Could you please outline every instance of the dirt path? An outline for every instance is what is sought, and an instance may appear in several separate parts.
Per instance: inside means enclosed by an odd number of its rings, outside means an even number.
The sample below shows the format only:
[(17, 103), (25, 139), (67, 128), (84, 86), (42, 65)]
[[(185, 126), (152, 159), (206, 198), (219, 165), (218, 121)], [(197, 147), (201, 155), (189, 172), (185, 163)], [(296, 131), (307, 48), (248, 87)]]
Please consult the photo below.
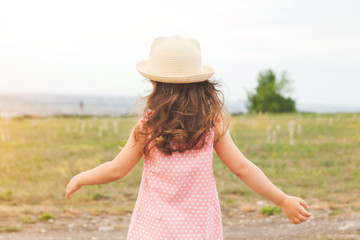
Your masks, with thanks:
[[(275, 239), (279, 240), (284, 239), (360, 239), (360, 217), (359, 213), (355, 213), (330, 217), (327, 211), (321, 210), (316, 211), (312, 211), (313, 215), (308, 221), (298, 225), (292, 225), (283, 214), (265, 217), (253, 212), (245, 213), (232, 211), (230, 216), (224, 211), (223, 222), (224, 240), (253, 239)], [(95, 216), (86, 214), (82, 214), (77, 217), (69, 218), (59, 218), (55, 220), (49, 220), (46, 222), (37, 222), (33, 224), (22, 224), (22, 231), (18, 232), (4, 232), (0, 233), (0, 240), (16, 239), (29, 240), (114, 240), (126, 239), (131, 214), (121, 215), (103, 215)]]

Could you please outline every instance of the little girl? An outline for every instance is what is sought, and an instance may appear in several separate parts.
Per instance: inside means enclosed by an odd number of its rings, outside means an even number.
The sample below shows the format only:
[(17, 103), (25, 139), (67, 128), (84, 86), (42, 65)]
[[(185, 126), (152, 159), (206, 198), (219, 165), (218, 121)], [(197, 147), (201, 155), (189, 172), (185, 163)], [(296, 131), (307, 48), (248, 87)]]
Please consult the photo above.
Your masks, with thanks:
[(147, 98), (142, 119), (135, 125), (126, 144), (122, 150), (114, 159), (91, 170), (80, 173), (71, 179), (66, 188), (66, 196), (70, 199), (75, 191), (86, 185), (104, 184), (121, 179), (144, 157), (144, 167), (138, 195), (130, 222), (127, 240), (164, 239), (197, 239), (218, 240), (223, 238), (221, 211), (212, 167), (213, 159), (213, 149), (228, 168), (240, 179), (255, 191), (267, 198), (281, 208), (292, 224), (298, 224), (308, 219), (312, 215), (307, 210), (307, 203), (301, 198), (287, 195), (275, 186), (271, 182), (258, 167), (246, 158), (235, 145), (228, 130), (229, 115), (224, 105), (222, 93), (217, 89), (217, 84), (209, 79), (214, 73), (212, 68), (202, 65), (199, 43), (194, 39), (185, 39), (177, 36), (167, 38), (161, 37), (155, 39), (152, 44), (149, 59), (137, 64), (137, 70), (153, 84), (153, 91)]

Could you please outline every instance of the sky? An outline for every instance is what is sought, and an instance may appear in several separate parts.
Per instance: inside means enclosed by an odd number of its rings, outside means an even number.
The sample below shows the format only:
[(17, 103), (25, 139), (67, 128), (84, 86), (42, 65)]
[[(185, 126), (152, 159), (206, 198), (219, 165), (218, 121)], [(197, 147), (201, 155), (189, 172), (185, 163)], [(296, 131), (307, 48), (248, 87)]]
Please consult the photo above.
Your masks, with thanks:
[(167, 37), (177, 35), (186, 38), (196, 38), (201, 45), (202, 63), (215, 69), (215, 78), (221, 81), (226, 99), (241, 100), (246, 98), (246, 90), (252, 90), (256, 87), (258, 72), (271, 68), (278, 77), (285, 70), (292, 83), (293, 92), (288, 95), (296, 99), (297, 103), (312, 104), (360, 106), (360, 1), (308, 0), (299, 1), (285, 0), (223, 0), (219, 1), (207, 0), (191, 0), (172, 1), (168, 0), (116, 1), (67, 0), (61, 1), (25, 1), (13, 0), (0, 2), (0, 93), (48, 93), (123, 96), (139, 96), (151, 89), (151, 84), (138, 73), (135, 67), (136, 63), (148, 58), (152, 41), (159, 36)]

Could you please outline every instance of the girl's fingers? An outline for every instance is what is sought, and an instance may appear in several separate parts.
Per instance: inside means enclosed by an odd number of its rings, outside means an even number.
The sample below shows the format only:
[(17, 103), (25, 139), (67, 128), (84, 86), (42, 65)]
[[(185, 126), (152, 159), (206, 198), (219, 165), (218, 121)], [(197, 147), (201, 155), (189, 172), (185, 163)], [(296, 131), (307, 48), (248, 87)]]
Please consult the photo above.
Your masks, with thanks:
[(74, 192), (75, 192), (81, 188), (82, 187), (76, 184), (71, 180), (70, 181), (67, 185), (66, 190), (66, 197), (69, 199), (71, 199)]
[(305, 210), (310, 208), (309, 207), (308, 205), (303, 199), (299, 198), (298, 197), (300, 205), (304, 208), (301, 208), (300, 212), (303, 216), (308, 217), (312, 216), (310, 215), (312, 214)]
[(300, 210), (300, 214), (301, 214), (306, 217), (310, 217), (312, 214), (307, 211), (303, 209)]
[(302, 222), (307, 220), (309, 218), (302, 216), (304, 215), (299, 214), (297, 217), (297, 219), (298, 219)]
[(68, 186), (66, 190), (66, 195), (69, 200), (72, 196), (72, 193), (75, 191), (71, 190), (70, 189)]
[(305, 202), (306, 201), (300, 198), (298, 198), (301, 205), (306, 209), (308, 209), (309, 208), (307, 203)]
[(293, 220), (294, 224), (299, 224), (301, 222), (298, 218), (294, 217)]
[(72, 195), (72, 193), (69, 193), (68, 195), (68, 199), (71, 199)]

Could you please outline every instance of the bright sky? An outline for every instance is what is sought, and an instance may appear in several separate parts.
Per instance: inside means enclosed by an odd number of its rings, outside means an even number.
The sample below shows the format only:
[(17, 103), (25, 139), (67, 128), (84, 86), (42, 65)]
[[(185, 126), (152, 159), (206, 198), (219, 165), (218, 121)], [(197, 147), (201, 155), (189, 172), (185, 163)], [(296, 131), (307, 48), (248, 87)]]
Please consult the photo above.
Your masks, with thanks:
[(216, 76), (222, 80), (226, 97), (233, 100), (247, 98), (244, 89), (254, 89), (258, 72), (268, 68), (273, 69), (277, 75), (286, 70), (293, 81), (293, 95), (299, 103), (306, 103), (359, 106), (360, 102), (360, 0), (305, 0), (301, 1), (283, 0), (241, 0), (197, 1), (191, 0), (171, 1), (167, 0), (117, 1), (66, 1), (13, 0), (0, 2), (0, 92), (33, 92), (137, 96), (152, 86), (137, 72), (135, 66), (137, 62), (147, 59), (152, 41), (158, 36), (166, 36), (179, 35), (183, 37), (194, 37), (200, 42), (203, 64), (213, 67), (216, 72)]

